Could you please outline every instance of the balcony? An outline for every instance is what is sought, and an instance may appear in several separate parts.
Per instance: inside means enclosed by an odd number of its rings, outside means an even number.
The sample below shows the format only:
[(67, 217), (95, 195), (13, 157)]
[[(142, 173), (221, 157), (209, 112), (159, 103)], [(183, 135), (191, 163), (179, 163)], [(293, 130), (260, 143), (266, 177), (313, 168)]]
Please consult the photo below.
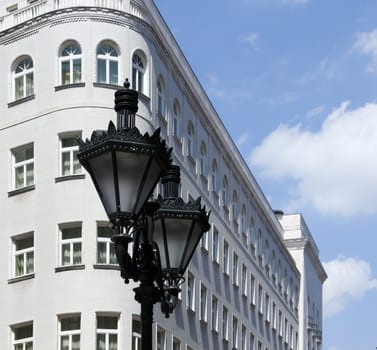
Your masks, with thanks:
[(38, 0), (31, 3), (27, 6), (16, 10), (0, 18), (0, 32), (31, 20), (46, 13), (68, 8), (83, 7), (93, 8), (94, 7), (112, 9), (114, 10), (128, 12), (133, 15), (142, 19), (146, 19), (145, 10), (137, 1), (131, 0), (132, 1), (124, 0)]

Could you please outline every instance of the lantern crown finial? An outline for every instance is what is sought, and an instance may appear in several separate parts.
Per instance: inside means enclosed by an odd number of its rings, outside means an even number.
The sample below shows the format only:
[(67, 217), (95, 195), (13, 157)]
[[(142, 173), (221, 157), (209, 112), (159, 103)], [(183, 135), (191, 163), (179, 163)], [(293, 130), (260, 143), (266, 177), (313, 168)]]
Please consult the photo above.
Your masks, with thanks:
[(138, 93), (136, 90), (130, 89), (130, 83), (127, 77), (123, 83), (124, 88), (118, 89), (115, 93), (115, 104), (114, 108), (117, 113), (117, 129), (127, 128), (131, 128), (135, 127), (135, 116), (138, 109)]

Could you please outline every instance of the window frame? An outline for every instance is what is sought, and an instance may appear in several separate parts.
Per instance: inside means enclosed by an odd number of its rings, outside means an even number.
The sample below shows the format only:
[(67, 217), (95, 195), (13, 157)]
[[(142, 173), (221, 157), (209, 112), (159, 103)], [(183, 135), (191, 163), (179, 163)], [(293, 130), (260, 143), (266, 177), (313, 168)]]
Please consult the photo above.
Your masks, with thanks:
[[(96, 343), (98, 346), (98, 336), (101, 335), (105, 335), (105, 349), (103, 350), (110, 350), (109, 341), (110, 343), (109, 339), (111, 335), (116, 335), (116, 339), (117, 349), (121, 348), (119, 342), (120, 337), (119, 336), (119, 325), (120, 319), (119, 314), (105, 314), (97, 313), (96, 318)], [(99, 328), (98, 325), (98, 318), (100, 317), (113, 318), (118, 322), (116, 322), (117, 326), (116, 328)], [(113, 348), (110, 349), (113, 350)]]
[[(64, 223), (58, 225), (59, 229), (59, 260), (58, 267), (71, 267), (75, 266), (82, 265), (83, 252), (82, 247), (83, 249), (82, 230), (82, 222), (75, 222), (71, 223)], [(63, 230), (70, 229), (76, 229), (74, 228), (80, 229), (80, 237), (73, 238), (63, 239)], [(63, 250), (63, 245), (69, 244), (69, 260), (70, 260), (69, 264), (64, 264), (63, 259), (64, 259)], [(74, 263), (74, 247), (76, 244), (80, 244), (80, 262)]]
[[(101, 265), (109, 265), (113, 266), (114, 265), (118, 265), (118, 262), (115, 253), (115, 248), (114, 244), (111, 240), (111, 237), (99, 236), (99, 233), (100, 229), (107, 229), (112, 230), (110, 224), (111, 223), (97, 222), (96, 249), (97, 254), (96, 255), (96, 264)], [(105, 256), (106, 262), (100, 262), (99, 255), (99, 244), (105, 244), (106, 249), (106, 253)], [(111, 261), (112, 253), (111, 255), (112, 250), (115, 258), (112, 263)]]
[[(77, 84), (83, 82), (82, 75), (83, 71), (82, 66), (82, 56), (83, 58), (81, 47), (77, 42), (67, 42), (62, 45), (58, 59), (59, 63), (59, 85), (64, 85)], [(69, 62), (69, 82), (63, 82), (63, 63)], [(74, 61), (79, 61), (79, 78), (76, 82), (74, 78), (75, 73), (74, 68)], [(68, 55), (64, 56), (63, 57), (63, 53), (69, 48), (79, 49), (79, 53), (77, 54), (71, 51)]]
[[(27, 345), (31, 344), (32, 348), (33, 347), (34, 339), (34, 326), (33, 321), (29, 321), (31, 322), (27, 322), (20, 324), (13, 325), (9, 328), (11, 328), (12, 336), (12, 349), (16, 349), (16, 346), (22, 345), (22, 349), (25, 350)], [(31, 333), (32, 335), (28, 337), (16, 339), (16, 334), (17, 330), (19, 330), (23, 328), (28, 328), (26, 327), (31, 327)]]
[[(17, 101), (34, 95), (34, 64), (33, 60), (29, 55), (25, 55), (20, 57), (14, 61), (12, 72), (13, 88), (13, 101)], [(17, 88), (18, 84), (18, 79), (22, 80), (22, 95), (18, 96)], [(28, 82), (31, 83), (31, 88), (28, 92)], [(18, 68), (21, 71), (17, 72)]]
[[(107, 42), (102, 42), (97, 46), (96, 53), (96, 82), (102, 84), (119, 85), (120, 73), (120, 53), (117, 45), (113, 43)], [(100, 81), (100, 76), (99, 72), (100, 72), (99, 62), (100, 60), (105, 62), (105, 81)], [(110, 73), (111, 73), (111, 66), (112, 61), (116, 63), (116, 81), (112, 81)], [(102, 49), (104, 53), (98, 53)], [(111, 53), (116, 52), (116, 56)], [(105, 47), (107, 51), (104, 50)], [(110, 48), (112, 50), (107, 50)]]
[[(59, 315), (58, 318), (58, 325), (59, 323), (58, 330), (58, 340), (59, 338), (58, 345), (58, 349), (61, 350), (62, 337), (68, 336), (69, 344), (69, 349), (67, 350), (72, 350), (72, 337), (76, 335), (80, 336), (79, 337), (79, 343), (81, 346), (81, 314), (71, 314), (67, 315)], [(77, 318), (75, 317), (79, 317), (79, 328), (72, 329), (64, 331), (62, 331), (62, 320)]]
[[(34, 142), (19, 146), (12, 149), (11, 148), (12, 166), (12, 190), (17, 190), (29, 187), (34, 185), (35, 181), (35, 168), (34, 163), (35, 165)], [(17, 179), (16, 174), (16, 169), (21, 168), (22, 166), (23, 172), (23, 186), (17, 186), (16, 179)], [(16, 152), (25, 152), (25, 160), (20, 161), (16, 162)], [(32, 182), (28, 183), (28, 174), (27, 176), (28, 167), (31, 163), (32, 167), (32, 171), (31, 181)], [(31, 149), (32, 153), (32, 158), (27, 158), (26, 152)]]
[[(35, 251), (34, 232), (33, 231), (18, 235), (12, 237), (12, 252), (13, 257), (12, 278), (15, 278), (27, 276), (34, 274), (35, 270), (35, 265), (34, 267), (35, 259)], [(17, 250), (16, 246), (19, 241), (28, 239), (32, 237), (32, 246), (22, 249)], [(17, 256), (19, 256), (22, 255), (23, 265), (23, 273), (17, 275)], [(32, 269), (29, 273), (27, 270), (28, 269), (27, 262), (27, 256), (32, 252)]]
[(207, 311), (208, 305), (208, 289), (201, 281), (200, 286), (200, 311), (199, 313), (200, 321), (207, 323), (208, 309)]
[(141, 51), (137, 51), (133, 53), (131, 61), (132, 67), (132, 88), (140, 93), (145, 94), (145, 88), (146, 84), (145, 79), (147, 68), (147, 64), (146, 59), (144, 53), (140, 52)]
[[(76, 139), (81, 136), (81, 132), (74, 132), (70, 133), (59, 134), (59, 177), (73, 176), (82, 175), (82, 168), (81, 163), (77, 160), (77, 155), (79, 148), (78, 142), (76, 140), (76, 145), (63, 147), (63, 141), (69, 139)], [(69, 173), (64, 175), (63, 171), (64, 167), (63, 166), (63, 154), (68, 152), (69, 156)], [(77, 173), (75, 170), (75, 165), (79, 164)]]
[(157, 114), (159, 115), (164, 119), (166, 119), (167, 115), (166, 114), (166, 92), (165, 83), (163, 77), (160, 75), (157, 81), (157, 86), (156, 90), (157, 92)]

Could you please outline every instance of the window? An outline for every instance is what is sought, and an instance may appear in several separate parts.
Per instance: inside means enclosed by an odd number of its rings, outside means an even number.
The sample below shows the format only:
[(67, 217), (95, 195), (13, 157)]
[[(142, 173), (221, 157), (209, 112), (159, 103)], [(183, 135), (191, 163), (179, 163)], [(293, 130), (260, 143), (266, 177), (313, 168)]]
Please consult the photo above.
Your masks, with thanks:
[(235, 253), (233, 253), (233, 258), (232, 275), (232, 280), (233, 284), (238, 286), (239, 281), (238, 278), (238, 264), (239, 266), (238, 255)]
[(12, 152), (13, 164), (13, 189), (18, 189), (33, 185), (34, 183), (34, 149), (33, 144), (28, 144), (30, 145), (23, 146), (13, 150)]
[(242, 350), (246, 350), (247, 349), (246, 346), (246, 328), (243, 324), (241, 330), (241, 348)]
[(208, 166), (207, 151), (206, 146), (204, 142), (201, 143), (200, 152), (200, 174), (207, 178), (208, 175)]
[(232, 217), (234, 222), (236, 222), (238, 219), (238, 196), (236, 191), (233, 192), (232, 203)]
[(272, 325), (273, 329), (277, 330), (277, 321), (276, 306), (275, 302), (272, 302)]
[(98, 225), (97, 228), (97, 264), (118, 264), (115, 252), (114, 243), (110, 240), (113, 235), (113, 230), (108, 226), (102, 225)]
[(141, 54), (134, 54), (132, 58), (132, 88), (137, 91), (143, 94), (144, 90), (144, 77), (146, 69), (146, 66), (145, 61), (141, 56)]
[(211, 309), (211, 322), (212, 330), (216, 331), (217, 333), (218, 329), (218, 299), (213, 295), (212, 294)]
[(160, 76), (157, 82), (157, 112), (161, 117), (166, 118), (166, 97), (165, 86), (163, 78)]
[(261, 314), (263, 314), (263, 290), (262, 285), (258, 284), (258, 312)]
[(97, 341), (96, 350), (118, 350), (118, 317), (110, 316), (97, 316)]
[(62, 50), (59, 58), (60, 74), (60, 84), (63, 85), (78, 83), (80, 83), (82, 78), (82, 63), (81, 65), (82, 58), (82, 54), (81, 49), (79, 45), (75, 43), (71, 43), (64, 46)]
[(70, 226), (63, 226), (60, 228), (61, 240), (61, 260), (60, 262), (61, 266), (74, 265), (81, 264), (81, 252), (82, 248), (81, 237), (81, 225), (79, 224), (74, 226), (68, 225)]
[(242, 206), (241, 215), (241, 227), (242, 239), (242, 243), (243, 243), (246, 248), (248, 244), (247, 230), (246, 213), (246, 209), (245, 205)]
[(255, 337), (253, 333), (250, 333), (249, 341), (250, 343), (250, 350), (255, 350)]
[(233, 349), (237, 349), (238, 347), (238, 320), (237, 318), (233, 316), (232, 325), (232, 339)]
[(141, 322), (139, 318), (137, 317), (133, 317), (132, 322), (132, 350), (141, 350)]
[(266, 322), (270, 322), (271, 321), (270, 308), (270, 298), (267, 292), (265, 295), (265, 316)]
[(218, 264), (219, 260), (219, 233), (217, 229), (215, 228), (213, 228), (212, 246), (212, 255), (213, 261), (217, 262)]
[(262, 350), (262, 342), (258, 341), (258, 350)]
[(33, 63), (32, 59), (28, 56), (26, 56), (16, 61), (15, 68), (13, 71), (14, 85), (14, 100), (18, 100), (32, 95), (34, 94), (34, 74), (33, 76), (34, 70)]
[(187, 136), (187, 156), (193, 158), (194, 158), (194, 140), (195, 134), (194, 127), (191, 122), (188, 123)]
[(111, 84), (118, 85), (119, 83), (119, 55), (117, 51), (113, 45), (107, 44), (101, 44), (97, 49), (97, 83)]
[(224, 340), (228, 340), (228, 321), (229, 323), (228, 316), (228, 310), (224, 305), (223, 307), (223, 311), (222, 315), (223, 317), (222, 332), (223, 338)]
[(194, 311), (195, 309), (194, 305), (195, 299), (195, 280), (194, 275), (189, 272), (188, 271), (187, 284), (187, 298), (186, 305), (189, 310)]
[(223, 272), (228, 275), (229, 275), (229, 247), (228, 243), (224, 240), (223, 251)]
[(250, 241), (250, 245), (252, 256), (255, 257), (256, 253), (256, 236), (254, 223), (254, 219), (252, 218), (250, 218), (249, 229)]
[(212, 189), (217, 195), (218, 189), (219, 191), (218, 176), (218, 170), (217, 163), (215, 159), (213, 159), (212, 164), (211, 181), (212, 179)]
[(223, 180), (222, 197), (222, 203), (224, 207), (227, 207), (228, 205), (228, 181), (226, 176), (224, 176)]
[(76, 316), (64, 317), (60, 318), (59, 337), (59, 350), (80, 350), (80, 337), (81, 319), (80, 315)]
[(284, 342), (288, 344), (289, 340), (288, 327), (288, 321), (286, 317), (284, 320)]
[(176, 138), (180, 139), (181, 135), (180, 128), (180, 106), (178, 101), (176, 100), (175, 99), (173, 106), (173, 115), (172, 130), (173, 134)]
[(181, 343), (179, 339), (175, 337), (173, 337), (173, 343), (172, 350), (181, 350)]
[(279, 332), (279, 336), (282, 337), (283, 333), (283, 329), (282, 316), (282, 312), (283, 311), (279, 310), (278, 315), (278, 324)]
[(263, 255), (262, 238), (262, 233), (261, 229), (258, 229), (257, 249), (258, 253), (258, 262), (260, 267), (263, 267)]
[(201, 283), (200, 292), (200, 320), (206, 322), (207, 322), (207, 288), (202, 284)]
[(34, 238), (33, 233), (29, 233), (24, 235), (18, 236), (13, 238), (14, 256), (14, 268), (13, 277), (17, 277), (34, 273)]
[(206, 231), (206, 232), (202, 234), (201, 238), (200, 243), (201, 248), (205, 251), (208, 252), (208, 231)]
[(157, 343), (157, 350), (166, 350), (165, 343), (165, 332), (162, 328), (158, 327), (157, 330), (157, 335), (156, 339)]
[(32, 350), (33, 348), (33, 325), (31, 322), (30, 324), (26, 324), (14, 326), (12, 326), (13, 350)]
[(247, 296), (248, 289), (247, 278), (247, 269), (245, 265), (243, 264), (242, 263), (241, 280), (241, 287), (242, 291), (241, 291), (244, 296)]
[(250, 296), (251, 302), (254, 306), (256, 302), (256, 298), (255, 295), (256, 293), (255, 288), (256, 284), (255, 282), (255, 278), (253, 274), (250, 274)]
[(60, 156), (61, 160), (60, 161), (60, 175), (63, 176), (75, 175), (81, 173), (81, 167), (80, 163), (77, 158), (78, 148), (77, 135), (70, 136), (60, 136), (60, 150), (61, 148)]

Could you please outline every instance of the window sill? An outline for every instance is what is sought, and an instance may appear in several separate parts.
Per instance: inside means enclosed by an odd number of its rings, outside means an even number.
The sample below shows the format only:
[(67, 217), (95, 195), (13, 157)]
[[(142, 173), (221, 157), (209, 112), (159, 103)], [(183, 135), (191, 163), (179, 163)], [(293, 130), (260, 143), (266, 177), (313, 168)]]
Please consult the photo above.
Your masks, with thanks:
[(96, 87), (110, 89), (114, 90), (118, 90), (124, 88), (120, 85), (111, 84), (95, 82), (94, 81), (93, 86)]
[(120, 271), (120, 269), (119, 265), (105, 264), (94, 264), (93, 267), (95, 269), (109, 270), (113, 270)]
[(55, 272), (61, 272), (73, 270), (81, 270), (85, 269), (85, 265), (83, 264), (78, 264), (76, 265), (72, 265), (57, 267), (55, 268)]
[(31, 191), (35, 189), (35, 184), (27, 186), (17, 189), (13, 190), (8, 192), (8, 197), (10, 197), (27, 192)]
[(25, 102), (27, 102), (31, 100), (35, 99), (35, 95), (33, 93), (32, 95), (22, 98), (19, 99), (12, 102), (8, 103), (8, 108), (10, 108), (17, 105), (21, 104)]
[(65, 84), (63, 85), (55, 86), (55, 92), (66, 89), (75, 88), (85, 87), (85, 82), (82, 82), (80, 83)]
[(77, 174), (73, 175), (61, 176), (55, 178), (55, 183), (63, 182), (65, 181), (76, 180), (83, 179), (85, 178), (85, 174)]
[(33, 273), (31, 274), (25, 275), (12, 278), (8, 279), (8, 284), (11, 284), (19, 282), (26, 280), (33, 279), (35, 277), (35, 273)]

